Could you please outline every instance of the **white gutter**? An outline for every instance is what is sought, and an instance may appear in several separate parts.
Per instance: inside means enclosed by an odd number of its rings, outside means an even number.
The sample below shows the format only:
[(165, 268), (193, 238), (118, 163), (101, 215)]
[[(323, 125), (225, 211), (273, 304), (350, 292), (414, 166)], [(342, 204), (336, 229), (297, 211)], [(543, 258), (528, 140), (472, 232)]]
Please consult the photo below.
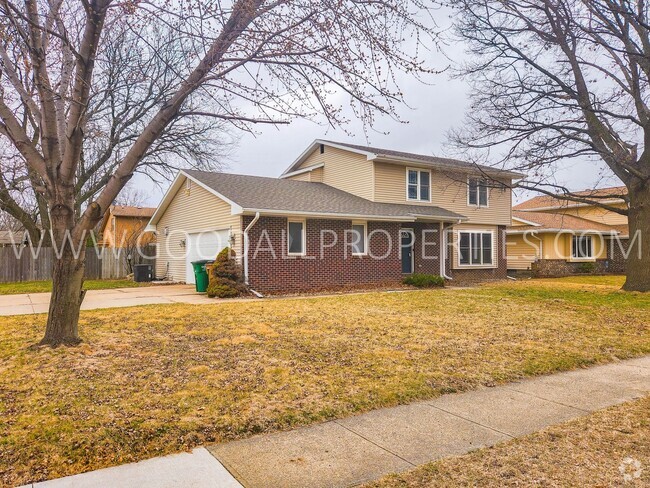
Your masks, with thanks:
[(444, 223), (440, 222), (441, 243), (440, 256), (440, 275), (444, 278), (448, 280), (454, 280), (446, 274), (446, 270), (445, 266), (447, 249), (447, 235), (444, 229)]
[(260, 212), (257, 212), (253, 219), (245, 229), (243, 233), (244, 247), (243, 259), (244, 265), (244, 276), (245, 284), (247, 285), (249, 284), (248, 273), (248, 259), (249, 243), (249, 239), (248, 232), (260, 218)]

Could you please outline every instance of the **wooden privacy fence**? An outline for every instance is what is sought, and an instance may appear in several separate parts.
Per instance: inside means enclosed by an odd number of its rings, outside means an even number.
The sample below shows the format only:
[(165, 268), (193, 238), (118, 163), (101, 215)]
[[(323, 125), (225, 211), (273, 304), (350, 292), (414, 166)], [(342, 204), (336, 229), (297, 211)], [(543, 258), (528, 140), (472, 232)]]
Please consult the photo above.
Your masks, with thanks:
[[(0, 282), (11, 282), (49, 280), (52, 278), (52, 268), (56, 255), (53, 248), (31, 249), (27, 247), (21, 249), (10, 246), (8, 247), (0, 247)], [(117, 279), (124, 278), (132, 272), (131, 266), (136, 264), (155, 264), (156, 249), (153, 244), (140, 249), (140, 253), (129, 249), (121, 248), (87, 248), (86, 255), (85, 275), (86, 279)], [(131, 255), (131, 262), (129, 267), (129, 255)]]

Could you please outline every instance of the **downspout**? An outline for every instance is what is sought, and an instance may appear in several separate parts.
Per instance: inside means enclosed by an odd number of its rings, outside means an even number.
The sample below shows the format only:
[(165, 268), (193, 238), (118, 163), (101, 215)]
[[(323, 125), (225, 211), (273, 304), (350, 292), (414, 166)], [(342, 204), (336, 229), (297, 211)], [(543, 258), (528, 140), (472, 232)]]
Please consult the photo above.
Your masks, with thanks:
[(453, 278), (447, 275), (445, 266), (447, 250), (447, 242), (446, 233), (444, 229), (444, 224), (441, 220), (440, 225), (441, 241), (440, 258), (441, 256), (440, 262), (440, 275), (444, 278), (448, 280), (453, 280)]
[(248, 233), (250, 230), (260, 218), (260, 212), (256, 212), (256, 213), (253, 219), (245, 229), (243, 234), (244, 244), (244, 251), (243, 255), (244, 265), (244, 276), (245, 284), (249, 286), (248, 265), (249, 238)]

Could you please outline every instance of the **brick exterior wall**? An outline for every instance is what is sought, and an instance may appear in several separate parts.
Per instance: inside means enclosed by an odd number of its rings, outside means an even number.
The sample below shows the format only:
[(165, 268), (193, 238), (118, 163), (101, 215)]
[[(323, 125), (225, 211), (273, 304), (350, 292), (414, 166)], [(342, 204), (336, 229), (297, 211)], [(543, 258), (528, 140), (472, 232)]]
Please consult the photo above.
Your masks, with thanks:
[(412, 224), (402, 224), (402, 227), (412, 229), (415, 235), (415, 239), (413, 247), (413, 255), (414, 273), (440, 275), (440, 258), (441, 254), (440, 249), (441, 240), (440, 233), (440, 226), (436, 223), (414, 223)]
[(609, 239), (607, 246), (607, 254), (610, 262), (609, 269), (609, 273), (624, 274), (626, 270), (626, 260), (624, 256), (624, 252), (627, 253), (629, 248), (629, 239)]
[[(594, 267), (588, 273), (599, 274), (625, 274), (626, 260), (623, 253), (628, 251), (629, 239), (622, 239), (618, 241), (615, 239), (607, 239), (607, 259), (600, 259), (593, 262)], [(585, 274), (582, 268), (583, 263), (577, 262), (570, 262), (560, 259), (552, 260), (546, 259), (534, 262), (531, 266), (531, 274), (536, 277), (558, 277), (579, 274)]]
[(482, 282), (503, 280), (507, 279), (506, 231), (506, 226), (499, 226), (498, 228), (496, 241), (497, 247), (496, 251), (497, 267), (485, 269), (453, 269), (451, 261), (452, 257), (452, 249), (450, 248), (447, 254), (446, 267), (448, 275), (453, 279), (452, 285), (469, 285)]
[[(287, 218), (277, 217), (261, 217), (249, 232), (248, 276), (251, 287), (257, 291), (267, 294), (276, 294), (328, 290), (394, 286), (400, 284), (404, 276), (401, 271), (401, 229), (412, 229), (416, 235), (413, 248), (415, 273), (440, 275), (440, 229), (437, 223), (368, 222), (369, 250), (372, 255), (352, 256), (350, 246), (345, 244), (345, 231), (352, 228), (352, 220), (306, 219), (306, 256), (287, 256)], [(497, 242), (498, 267), (493, 269), (452, 270), (447, 262), (447, 273), (454, 278), (454, 285), (505, 279), (507, 274), (506, 256), (502, 253), (505, 248), (505, 227), (500, 227)], [(254, 217), (246, 216), (243, 220), (243, 229), (248, 226)], [(321, 251), (321, 237), (324, 246)], [(390, 246), (386, 235), (390, 236)]]
[[(376, 259), (371, 256), (352, 256), (350, 247), (345, 245), (345, 230), (351, 230), (353, 221), (316, 219), (306, 219), (306, 256), (287, 256), (286, 234), (287, 230), (287, 219), (276, 217), (261, 217), (249, 232), (249, 281), (252, 288), (263, 293), (282, 293), (399, 284), (402, 280), (399, 246), (399, 237), (400, 223), (368, 221), (369, 249), (375, 257), (387, 256), (383, 259)], [(244, 217), (244, 229), (250, 222), (253, 217)], [(321, 248), (321, 234), (324, 246), (329, 246), (335, 241), (334, 246)], [(392, 244), (389, 249), (388, 239), (385, 232), (391, 237)], [(268, 248), (274, 248), (275, 256)]]
[[(557, 277), (588, 273), (599, 274), (609, 273), (609, 261), (605, 259), (592, 262), (570, 262), (560, 259), (546, 259), (539, 260), (531, 264), (531, 274), (535, 277)], [(593, 269), (586, 272), (582, 270), (585, 264), (593, 264)]]

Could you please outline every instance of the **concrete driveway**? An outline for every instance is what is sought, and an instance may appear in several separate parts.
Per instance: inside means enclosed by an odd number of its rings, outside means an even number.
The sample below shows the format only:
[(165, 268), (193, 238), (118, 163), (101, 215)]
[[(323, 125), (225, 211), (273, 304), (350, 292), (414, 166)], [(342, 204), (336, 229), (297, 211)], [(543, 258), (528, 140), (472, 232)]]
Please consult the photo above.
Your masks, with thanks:
[[(204, 294), (197, 293), (193, 285), (154, 285), (143, 287), (114, 289), (104, 290), (92, 290), (88, 291), (81, 308), (85, 310), (120, 307), (125, 307), (154, 304), (171, 304), (175, 303), (198, 304), (213, 304), (218, 300), (209, 298)], [(0, 316), (46, 313), (49, 307), (50, 293), (0, 295)]]

